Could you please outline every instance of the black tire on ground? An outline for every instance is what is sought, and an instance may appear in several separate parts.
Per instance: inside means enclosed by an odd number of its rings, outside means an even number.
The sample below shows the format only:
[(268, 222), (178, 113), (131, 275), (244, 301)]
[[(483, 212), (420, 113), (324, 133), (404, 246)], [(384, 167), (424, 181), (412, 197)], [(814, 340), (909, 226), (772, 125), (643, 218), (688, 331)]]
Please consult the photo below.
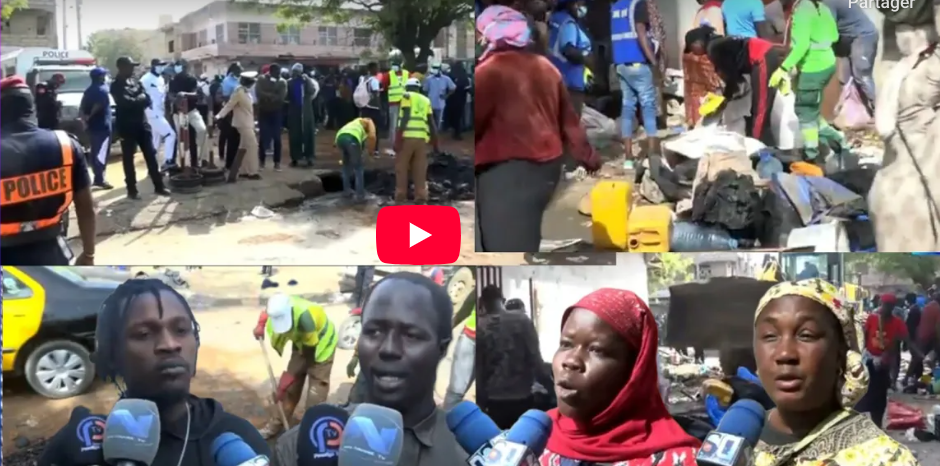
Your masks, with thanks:
[[(91, 360), (89, 350), (80, 344), (70, 340), (53, 340), (40, 345), (30, 353), (25, 364), (24, 371), (28, 383), (35, 391), (46, 398), (55, 399), (62, 399), (74, 397), (87, 391), (94, 381), (95, 373), (95, 367)], [(40, 381), (36, 372), (40, 359), (52, 351), (65, 350), (78, 356), (85, 369), (85, 374), (73, 390), (62, 392), (55, 392), (47, 389)]]
[(361, 316), (349, 316), (340, 326), (338, 330), (338, 340), (337, 345), (340, 349), (349, 350), (355, 348), (357, 342), (361, 331)]
[(169, 186), (172, 191), (186, 194), (200, 192), (202, 188), (203, 179), (201, 175), (197, 174), (180, 174), (169, 176)]
[(215, 185), (224, 183), (226, 181), (225, 170), (224, 168), (202, 168), (200, 172), (202, 176), (202, 184), (205, 186)]

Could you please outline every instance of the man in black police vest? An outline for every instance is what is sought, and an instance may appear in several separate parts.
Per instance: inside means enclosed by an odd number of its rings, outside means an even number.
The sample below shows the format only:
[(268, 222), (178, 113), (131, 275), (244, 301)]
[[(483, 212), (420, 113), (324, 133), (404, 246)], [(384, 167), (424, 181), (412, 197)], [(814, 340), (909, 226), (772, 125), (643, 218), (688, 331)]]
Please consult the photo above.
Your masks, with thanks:
[(59, 129), (61, 110), (61, 104), (58, 100), (58, 89), (65, 81), (64, 75), (57, 73), (51, 77), (50, 81), (37, 83), (35, 87), (35, 105), (37, 118), (39, 127), (43, 129), (54, 130)]
[(95, 215), (86, 160), (80, 144), (63, 131), (54, 131), (38, 128), (33, 97), (23, 78), (13, 76), (0, 81), (0, 149), (3, 155), (0, 161), (0, 255), (3, 265), (68, 265), (72, 255), (64, 237), (63, 225), (69, 214), (69, 207), (74, 200), (83, 250), (76, 263), (80, 265), (93, 265), (95, 246)]

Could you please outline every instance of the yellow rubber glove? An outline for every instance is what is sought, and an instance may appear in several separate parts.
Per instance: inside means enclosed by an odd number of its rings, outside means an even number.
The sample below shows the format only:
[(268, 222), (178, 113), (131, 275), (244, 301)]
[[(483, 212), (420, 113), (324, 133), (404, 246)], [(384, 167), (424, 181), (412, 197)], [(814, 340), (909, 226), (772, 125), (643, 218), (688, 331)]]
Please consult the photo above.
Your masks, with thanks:
[(724, 97), (713, 93), (708, 93), (705, 98), (703, 102), (699, 108), (699, 114), (703, 117), (708, 116), (716, 112), (720, 106), (724, 103), (725, 99)]
[(770, 87), (775, 88), (784, 95), (789, 95), (792, 91), (792, 86), (789, 74), (789, 72), (779, 67), (771, 76), (769, 82)]

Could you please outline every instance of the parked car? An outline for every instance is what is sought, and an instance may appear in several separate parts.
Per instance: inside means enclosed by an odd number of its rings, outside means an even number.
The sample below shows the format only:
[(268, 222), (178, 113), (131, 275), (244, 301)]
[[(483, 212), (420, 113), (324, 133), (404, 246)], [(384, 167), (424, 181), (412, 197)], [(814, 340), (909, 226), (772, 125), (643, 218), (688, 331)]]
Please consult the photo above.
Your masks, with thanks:
[(105, 299), (120, 285), (121, 281), (85, 277), (75, 272), (73, 267), (53, 266), (32, 266), (22, 267), (2, 266), (3, 311), (2, 316), (2, 369), (4, 377), (24, 377), (32, 389), (47, 398), (60, 399), (76, 396), (86, 391), (94, 381), (95, 371), (90, 355), (94, 348), (94, 338), (98, 313)]

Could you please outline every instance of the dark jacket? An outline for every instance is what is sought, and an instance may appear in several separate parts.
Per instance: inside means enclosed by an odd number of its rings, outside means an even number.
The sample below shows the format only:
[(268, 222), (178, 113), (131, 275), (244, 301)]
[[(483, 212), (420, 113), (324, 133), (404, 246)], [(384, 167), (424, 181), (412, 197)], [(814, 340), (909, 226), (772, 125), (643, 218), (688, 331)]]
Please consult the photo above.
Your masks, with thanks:
[[(190, 395), (191, 414), (188, 441), (184, 442), (187, 429), (187, 417), (183, 416), (179, 421), (172, 423), (162, 422), (159, 448), (153, 465), (177, 465), (182, 457), (182, 464), (188, 466), (215, 466), (211, 448), (212, 442), (223, 433), (230, 432), (239, 436), (258, 455), (272, 456), (271, 449), (254, 426), (246, 420), (226, 412), (219, 402), (210, 398), (200, 398)], [(100, 448), (95, 452), (80, 443), (76, 435), (77, 426), (73, 426), (70, 422), (51, 438), (37, 464), (39, 466), (69, 466), (83, 464), (105, 464), (102, 453), (100, 460), (90, 457), (101, 453)], [(183, 443), (187, 444), (184, 452)]]
[(261, 76), (257, 81), (255, 89), (258, 101), (259, 110), (262, 112), (275, 112), (282, 111), (287, 95), (287, 82), (279, 77)]

